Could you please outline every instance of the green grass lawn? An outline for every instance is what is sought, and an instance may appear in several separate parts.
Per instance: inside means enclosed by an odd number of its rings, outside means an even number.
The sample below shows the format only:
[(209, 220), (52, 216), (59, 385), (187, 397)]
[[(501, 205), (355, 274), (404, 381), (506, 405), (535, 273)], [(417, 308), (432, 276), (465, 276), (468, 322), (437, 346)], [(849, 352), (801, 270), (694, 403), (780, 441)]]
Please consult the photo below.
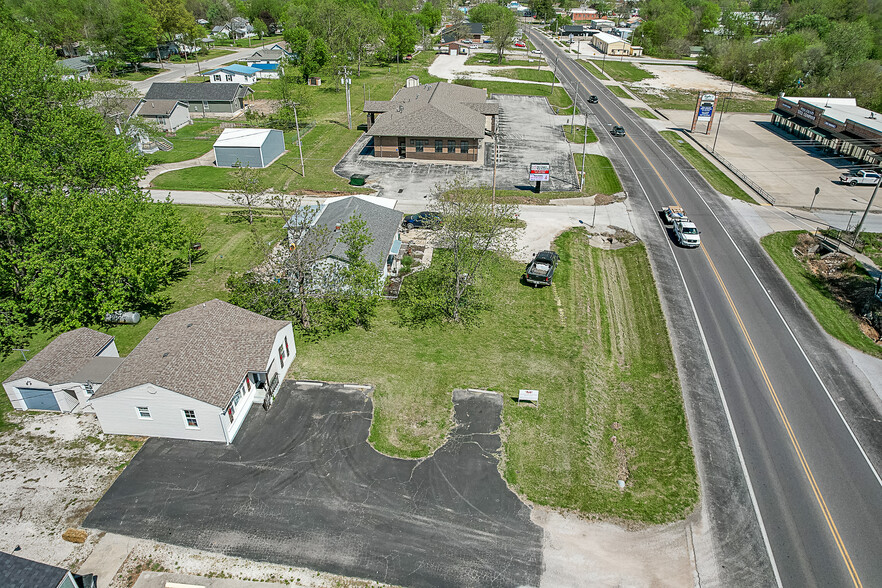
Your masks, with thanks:
[(632, 97), (620, 86), (613, 85), (609, 85), (605, 87), (610, 91), (616, 96), (620, 98), (626, 99), (630, 99)]
[[(656, 523), (680, 519), (693, 509), (699, 494), (674, 361), (652, 274), (642, 244), (616, 251), (603, 251), (589, 247), (586, 233), (575, 229), (558, 238), (556, 246), (562, 257), (551, 288), (534, 289), (521, 284), (522, 263), (506, 261), (496, 266), (487, 288), (494, 292), (493, 308), (485, 312), (480, 323), (470, 328), (452, 326), (411, 329), (400, 327), (394, 303), (384, 303), (372, 328), (335, 335), (320, 342), (299, 344), (294, 377), (374, 384), (374, 410), (370, 440), (379, 451), (402, 457), (423, 457), (441, 445), (451, 424), (451, 395), (453, 388), (486, 388), (504, 395), (503, 475), (518, 492), (537, 503), (599, 515)], [(540, 389), (540, 407), (519, 405), (511, 399), (523, 388)], [(615, 482), (621, 475), (628, 479), (626, 490), (619, 492)]]
[(222, 47), (249, 48), (249, 47), (257, 49), (266, 46), (267, 48), (277, 43), (282, 43), (284, 40), (282, 35), (277, 35), (275, 36), (267, 36), (260, 40), (255, 37), (246, 39), (219, 41), (215, 45)]
[(732, 180), (675, 131), (661, 131), (660, 134), (680, 152), (695, 169), (699, 171), (712, 187), (722, 194), (751, 203), (757, 202)]
[(472, 53), (466, 60), (465, 65), (487, 65), (492, 66), (531, 65), (530, 61), (526, 59), (519, 59), (510, 57), (504, 57), (502, 64), (497, 63), (497, 57), (496, 53), (482, 52), (480, 53)]
[(619, 61), (615, 61), (609, 58), (599, 66), (610, 77), (620, 82), (635, 82), (656, 77), (652, 74), (628, 62)]
[[(228, 299), (225, 283), (231, 274), (247, 271), (261, 261), (261, 255), (254, 245), (254, 238), (246, 223), (232, 214), (233, 208), (205, 206), (175, 205), (185, 223), (206, 227), (205, 233), (200, 237), (203, 252), (184, 278), (170, 286), (167, 292), (172, 301), (170, 313), (214, 298)], [(94, 329), (115, 335), (117, 347), (121, 355), (126, 356), (158, 321), (160, 317), (143, 315), (138, 325), (89, 325)], [(257, 217), (254, 225), (256, 233), (263, 243), (279, 235), (283, 222), (278, 217)], [(58, 333), (37, 331), (27, 346), (30, 350), (27, 354), (30, 359), (48, 344)], [(16, 352), (0, 361), (0, 380), (4, 380), (24, 363), (20, 353)], [(12, 408), (5, 394), (0, 394), (0, 416)], [(0, 431), (4, 428), (3, 421), (0, 425)]]
[[(320, 123), (302, 136), (306, 177), (301, 176), (301, 168), (295, 132), (285, 132), (285, 140), (288, 152), (270, 166), (259, 171), (262, 187), (280, 192), (293, 193), (309, 191), (344, 193), (359, 193), (365, 190), (349, 186), (347, 181), (333, 173), (333, 167), (362, 133), (358, 130), (349, 130), (340, 124)], [(231, 188), (233, 169), (210, 166), (200, 166), (169, 172), (156, 177), (152, 184), (155, 188), (173, 190), (226, 190)]]
[(800, 260), (794, 256), (793, 251), (799, 237), (805, 231), (790, 231), (771, 234), (762, 238), (761, 243), (767, 252), (824, 329), (832, 336), (861, 351), (877, 357), (882, 357), (882, 349), (861, 331), (856, 317), (835, 299), (825, 284), (804, 267)]
[(602, 72), (599, 67), (595, 65), (593, 61), (587, 60), (576, 60), (580, 64), (594, 76), (600, 79), (609, 79), (609, 77)]
[[(207, 60), (232, 54), (234, 51), (226, 49), (222, 49), (212, 48), (206, 52), (202, 52), (198, 55), (198, 62), (201, 63)], [(187, 57), (180, 55), (174, 55), (170, 57), (169, 61), (176, 63), (188, 63), (197, 64), (197, 58), (192, 54)]]
[(213, 119), (198, 119), (193, 119), (193, 123), (177, 130), (174, 137), (169, 136), (165, 137), (175, 146), (172, 150), (166, 152), (160, 151), (148, 156), (152, 163), (169, 163), (183, 161), (199, 157), (211, 150), (214, 142), (222, 131), (219, 120)]
[[(584, 185), (584, 190), (585, 194), (593, 194), (600, 193), (610, 195), (623, 191), (623, 189), (619, 179), (609, 159), (603, 156), (591, 154), (586, 154), (584, 162), (584, 170), (586, 174)], [(582, 154), (573, 154), (574, 161), (578, 171), (583, 171), (582, 162)]]
[[(632, 91), (652, 108), (679, 110), (694, 110), (696, 103), (698, 92), (694, 91), (670, 89), (661, 92), (661, 94), (648, 92), (644, 89), (632, 87)], [(774, 108), (775, 98), (760, 95), (754, 98), (739, 98), (726, 100), (725, 112), (767, 112)], [(721, 95), (718, 108), (722, 109), (723, 96)]]
[[(482, 80), (456, 80), (457, 84), (488, 89), (488, 93), (542, 96), (548, 97), (550, 104), (559, 109), (557, 114), (572, 114), (574, 106), (572, 100), (565, 90), (559, 86), (555, 86), (552, 94), (550, 86), (535, 84), (512, 82), (505, 82)], [(580, 113), (577, 108), (576, 114)]]
[(560, 83), (551, 71), (529, 68), (513, 68), (511, 69), (505, 69), (494, 72), (494, 75), (524, 81), (552, 83)]
[(654, 114), (648, 110), (644, 108), (633, 108), (632, 110), (639, 116), (643, 118), (650, 119), (658, 119), (658, 117)]
[(598, 138), (592, 129), (584, 126), (576, 125), (564, 125), (563, 129), (567, 140), (572, 143), (590, 143), (597, 142)]
[(164, 71), (163, 69), (151, 67), (141, 66), (137, 72), (133, 71), (123, 73), (119, 73), (113, 76), (113, 79), (116, 79), (130, 81), (142, 81), (150, 78)]

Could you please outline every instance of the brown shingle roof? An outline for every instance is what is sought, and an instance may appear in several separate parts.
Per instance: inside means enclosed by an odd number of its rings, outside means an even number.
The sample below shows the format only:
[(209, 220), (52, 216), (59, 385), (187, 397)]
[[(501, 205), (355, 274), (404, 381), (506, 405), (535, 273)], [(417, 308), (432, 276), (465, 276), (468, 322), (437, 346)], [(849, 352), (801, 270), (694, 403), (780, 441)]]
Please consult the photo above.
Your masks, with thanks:
[(216, 299), (163, 317), (97, 391), (94, 397), (98, 398), (146, 383), (150, 383), (219, 407), (224, 407), (247, 372), (265, 370), (276, 335), (289, 322), (271, 319), (220, 300)]
[[(492, 111), (491, 103), (487, 103), (485, 90), (440, 82), (432, 84), (403, 88), (388, 102), (372, 101), (365, 104), (365, 112), (382, 112), (367, 133), (372, 136), (430, 137), (465, 138), (480, 138), (484, 137), (485, 115), (480, 110), (485, 108)], [(485, 107), (477, 106), (485, 103)]]
[(102, 350), (113, 340), (113, 336), (84, 327), (63, 333), (57, 337), (42, 350), (4, 381), (4, 383), (26, 377), (32, 378), (46, 383), (50, 385), (55, 385), (74, 381), (73, 376), (85, 366)]

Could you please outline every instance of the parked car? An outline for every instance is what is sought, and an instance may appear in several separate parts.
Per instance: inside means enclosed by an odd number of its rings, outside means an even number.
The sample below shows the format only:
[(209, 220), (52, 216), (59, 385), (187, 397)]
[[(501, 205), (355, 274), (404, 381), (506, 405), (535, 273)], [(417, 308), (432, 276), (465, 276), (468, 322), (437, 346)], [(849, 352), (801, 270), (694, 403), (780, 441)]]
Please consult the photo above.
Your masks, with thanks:
[(521, 48), (526, 48), (526, 44), (522, 42), (517, 42), (513, 45), (516, 47)]
[(537, 253), (531, 262), (527, 264), (524, 275), (525, 280), (534, 287), (541, 286), (547, 286), (552, 283), (553, 275), (556, 267), (559, 261), (559, 257), (557, 253), (548, 250)]
[(541, 50), (535, 49), (530, 52), (533, 54), (540, 55), (542, 54)]
[(626, 135), (625, 130), (622, 126), (613, 126), (611, 132), (611, 134), (615, 137), (623, 137)]
[(882, 176), (877, 172), (865, 170), (857, 170), (841, 174), (839, 180), (843, 184), (854, 186), (858, 184), (873, 185), (877, 184)]
[(590, 104), (594, 104), (598, 103), (598, 97), (595, 95), (590, 95), (587, 101)]
[(408, 229), (419, 228), (435, 228), (441, 225), (442, 221), (442, 217), (439, 213), (430, 211), (424, 211), (418, 213), (404, 216), (402, 223), (402, 225)]
[(411, 61), (413, 59), (413, 55), (411, 54), (407, 54), (404, 59), (407, 61)]

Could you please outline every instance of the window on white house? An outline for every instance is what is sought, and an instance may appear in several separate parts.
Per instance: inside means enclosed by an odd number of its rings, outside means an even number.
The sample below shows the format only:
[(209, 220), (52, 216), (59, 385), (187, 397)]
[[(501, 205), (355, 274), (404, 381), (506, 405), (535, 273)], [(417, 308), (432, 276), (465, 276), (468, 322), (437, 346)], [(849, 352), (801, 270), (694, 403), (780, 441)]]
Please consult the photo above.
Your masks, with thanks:
[(187, 428), (198, 428), (198, 424), (194, 410), (190, 410), (184, 409), (183, 413), (185, 420)]
[(226, 76), (226, 81), (230, 82), (233, 81), (233, 76), (228, 74)]
[(280, 346), (278, 350), (279, 354), (280, 364), (284, 366), (285, 351), (284, 346)]
[(137, 407), (137, 411), (140, 419), (150, 419), (152, 418), (149, 410), (149, 407), (139, 407), (141, 406)]
[(222, 81), (222, 77), (220, 74), (216, 74), (212, 77), (214, 77), (214, 80), (219, 82)]

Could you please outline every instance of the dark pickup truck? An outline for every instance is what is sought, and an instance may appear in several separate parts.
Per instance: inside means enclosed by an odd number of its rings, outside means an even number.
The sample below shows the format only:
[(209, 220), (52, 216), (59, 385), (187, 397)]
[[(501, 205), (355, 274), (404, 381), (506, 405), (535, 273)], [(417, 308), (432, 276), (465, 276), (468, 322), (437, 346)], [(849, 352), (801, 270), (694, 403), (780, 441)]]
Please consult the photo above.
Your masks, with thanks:
[(524, 276), (526, 281), (533, 286), (546, 286), (551, 284), (556, 266), (559, 260), (558, 254), (552, 251), (542, 251), (537, 254), (531, 262), (527, 264)]

